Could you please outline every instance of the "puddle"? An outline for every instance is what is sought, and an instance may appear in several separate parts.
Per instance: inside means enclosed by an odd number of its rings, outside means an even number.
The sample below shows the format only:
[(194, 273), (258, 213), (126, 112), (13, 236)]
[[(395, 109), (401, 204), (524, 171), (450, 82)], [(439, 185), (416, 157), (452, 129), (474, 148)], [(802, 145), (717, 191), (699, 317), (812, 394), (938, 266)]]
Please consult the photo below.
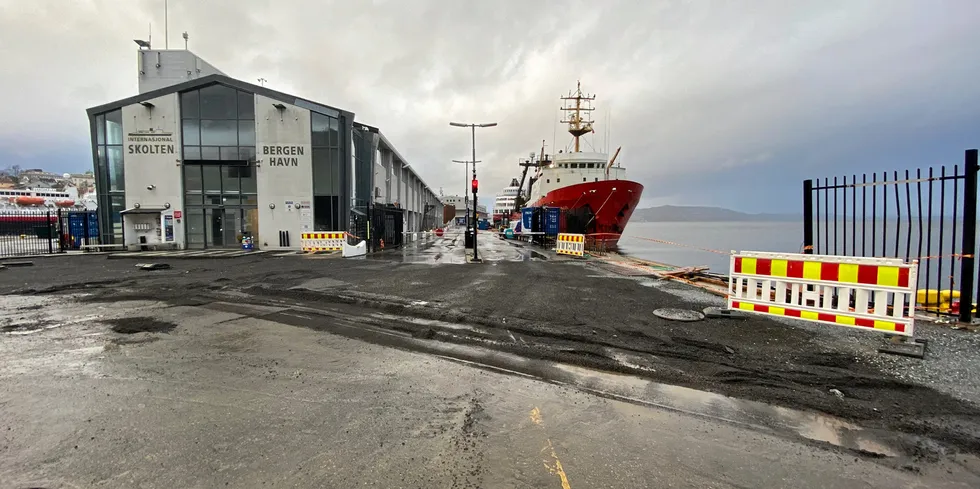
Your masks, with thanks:
[[(476, 346), (447, 343), (426, 339), (414, 339), (424, 344), (426, 350), (435, 350), (442, 354), (455, 359), (470, 361), (588, 390), (598, 394), (724, 421), (734, 424), (792, 435), (882, 457), (896, 457), (902, 452), (894, 447), (902, 435), (865, 429), (836, 417), (775, 406), (755, 401), (742, 400), (715, 393), (660, 383), (635, 376), (599, 371), (577, 366), (523, 357), (500, 351), (486, 350)], [(486, 333), (483, 329), (463, 324), (378, 313), (373, 313), (373, 317), (407, 322), (452, 330)], [(606, 356), (630, 368), (651, 371), (656, 371), (653, 367), (645, 366), (643, 358), (609, 350)], [(501, 343), (490, 339), (483, 339), (488, 345)]]
[(370, 316), (375, 318), (402, 322), (420, 325), (456, 330), (470, 331), (483, 334), (489, 334), (488, 330), (468, 325), (436, 320), (397, 315), (382, 313), (371, 313)]
[[(451, 359), (459, 360), (583, 389), (589, 392), (628, 402), (658, 407), (723, 421), (737, 425), (799, 437), (881, 457), (894, 457), (903, 452), (896, 447), (901, 440), (902, 434), (869, 430), (836, 417), (775, 406), (760, 402), (738, 399), (710, 392), (659, 383), (634, 376), (592, 370), (587, 368), (524, 357), (500, 351), (488, 350), (476, 346), (446, 343), (435, 340), (410, 339), (429, 351)], [(458, 329), (473, 329), (464, 325), (417, 319), (411, 322)], [(616, 358), (626, 366), (633, 363), (629, 357)]]
[(570, 384), (620, 395), (640, 401), (691, 414), (700, 415), (737, 424), (774, 429), (778, 432), (793, 433), (807, 439), (885, 457), (899, 456), (899, 449), (891, 448), (885, 438), (894, 438), (894, 436), (884, 436), (838, 418), (810, 412), (799, 411), (758, 402), (733, 398), (719, 394), (678, 386), (663, 384), (632, 376), (601, 372), (568, 365), (554, 365), (560, 370), (570, 375)]
[[(467, 264), (466, 251), (459, 242), (455, 244), (455, 238), (438, 238), (433, 241), (414, 243), (407, 243), (402, 246), (400, 255), (397, 259), (403, 263), (436, 265), (451, 264)], [(515, 262), (529, 262), (537, 259), (532, 252), (513, 247), (494, 238), (485, 237), (481, 235), (478, 244), (479, 257), (483, 263), (508, 261)]]
[(127, 317), (107, 320), (103, 322), (108, 323), (114, 332), (122, 334), (151, 333), (170, 333), (176, 328), (176, 324), (169, 322), (162, 321), (148, 317)]

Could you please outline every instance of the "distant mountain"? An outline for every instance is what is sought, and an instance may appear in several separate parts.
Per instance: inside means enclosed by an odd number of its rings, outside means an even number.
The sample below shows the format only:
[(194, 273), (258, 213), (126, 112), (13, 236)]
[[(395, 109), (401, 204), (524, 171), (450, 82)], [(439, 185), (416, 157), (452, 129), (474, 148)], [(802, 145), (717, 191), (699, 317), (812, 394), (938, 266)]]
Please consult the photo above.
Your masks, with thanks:
[(667, 205), (648, 208), (635, 209), (630, 221), (637, 222), (734, 222), (759, 221), (796, 221), (801, 219), (801, 215), (787, 214), (751, 214), (718, 207), (694, 206), (674, 206)]

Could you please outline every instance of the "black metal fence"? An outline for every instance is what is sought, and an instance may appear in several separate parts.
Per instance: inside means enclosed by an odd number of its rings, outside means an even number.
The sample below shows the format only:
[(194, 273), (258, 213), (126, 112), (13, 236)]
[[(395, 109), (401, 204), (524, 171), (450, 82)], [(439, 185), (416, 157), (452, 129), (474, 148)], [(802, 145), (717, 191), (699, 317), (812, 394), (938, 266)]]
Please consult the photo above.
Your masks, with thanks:
[(804, 181), (804, 253), (872, 257), (891, 257), (918, 261), (918, 289), (926, 291), (918, 310), (944, 315), (957, 315), (962, 322), (971, 322), (973, 315), (973, 301), (980, 293), (975, 260), (976, 252), (978, 151), (966, 150), (964, 164), (932, 168), (845, 176)]
[(404, 225), (403, 227), (404, 210), (394, 206), (386, 206), (373, 205), (365, 207), (357, 207), (352, 209), (348, 232), (351, 236), (351, 245), (362, 240), (366, 241), (369, 252), (378, 251), (382, 249), (396, 247), (402, 245)]
[(58, 253), (74, 249), (81, 249), (83, 245), (98, 243), (98, 221), (95, 211), (71, 211), (63, 209), (50, 210), (44, 209), (12, 209), (0, 211), (0, 257), (11, 257)]
[(57, 212), (45, 210), (17, 210), (0, 210), (0, 256), (4, 257), (32, 255), (60, 252)]

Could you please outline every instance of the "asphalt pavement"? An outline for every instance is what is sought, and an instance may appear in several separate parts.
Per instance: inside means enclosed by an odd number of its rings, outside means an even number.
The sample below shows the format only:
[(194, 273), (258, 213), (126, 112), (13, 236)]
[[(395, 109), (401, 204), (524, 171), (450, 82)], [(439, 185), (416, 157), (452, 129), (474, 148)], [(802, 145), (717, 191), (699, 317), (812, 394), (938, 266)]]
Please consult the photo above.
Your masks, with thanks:
[(500, 488), (689, 487), (694, 488), (975, 487), (980, 480), (956, 461), (913, 471), (831, 448), (822, 448), (733, 422), (617, 400), (472, 363), (376, 345), (270, 319), (304, 314), (280, 307), (216, 303), (200, 306), (179, 306), (157, 301), (127, 301), (111, 304), (78, 302), (68, 297), (56, 304), (39, 297), (2, 297), (4, 319), (45, 325), (37, 329), (8, 330), (0, 342), (0, 401), (5, 415), (0, 423), (0, 479), (5, 487), (271, 487)]
[[(33, 266), (0, 269), (0, 465), (3, 487), (311, 487), (567, 487), (904, 487), (980, 487), (977, 376), (958, 369), (955, 384), (937, 373), (955, 360), (969, 357), (969, 333), (947, 331), (925, 360), (882, 360), (876, 349), (881, 337), (762, 318), (675, 323), (654, 317), (658, 307), (702, 308), (719, 300), (690, 287), (645, 278), (619, 276), (585, 261), (520, 246), (483, 232), (479, 239), (481, 263), (470, 263), (459, 236), (448, 235), (357, 259), (275, 252), (210, 257), (205, 253), (35, 257)], [(167, 270), (146, 271), (133, 266), (150, 261), (171, 265)]]

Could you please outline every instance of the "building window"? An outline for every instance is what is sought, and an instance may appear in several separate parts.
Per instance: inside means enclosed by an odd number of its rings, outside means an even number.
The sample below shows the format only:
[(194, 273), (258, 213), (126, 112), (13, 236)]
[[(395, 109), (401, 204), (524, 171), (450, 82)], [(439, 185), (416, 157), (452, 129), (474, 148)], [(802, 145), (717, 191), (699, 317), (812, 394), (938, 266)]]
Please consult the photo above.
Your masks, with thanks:
[(184, 186), (185, 227), (188, 248), (194, 248), (238, 246), (242, 235), (257, 233), (257, 201), (254, 163), (246, 163), (240, 161), (232, 163), (200, 162), (182, 164)]
[(340, 121), (335, 117), (311, 111), (311, 129), (313, 192), (314, 197), (313, 204), (314, 231), (340, 231), (346, 229), (341, 198), (350, 192), (345, 185), (344, 168), (350, 166), (350, 161), (345, 161), (343, 147), (344, 138), (340, 137)]
[(123, 143), (122, 114), (120, 109), (106, 114), (106, 144), (111, 145), (122, 145)]
[(237, 91), (233, 88), (218, 84), (206, 87), (200, 89), (200, 117), (203, 119), (238, 119), (238, 114), (237, 106), (238, 98)]
[(121, 146), (115, 146), (111, 145), (106, 147), (108, 184), (109, 183), (108, 190), (111, 192), (125, 192), (123, 151)]
[(102, 242), (108, 244), (121, 242), (122, 238), (121, 212), (125, 205), (125, 173), (123, 147), (124, 137), (122, 123), (122, 111), (120, 109), (101, 114), (97, 114), (94, 118), (96, 146), (95, 151), (95, 184), (98, 191), (98, 206), (100, 217), (100, 231)]
[(105, 115), (98, 115), (96, 118), (96, 126), (97, 140), (97, 144), (102, 145), (106, 144), (105, 141)]
[(183, 161), (250, 161), (254, 159), (255, 151), (254, 94), (238, 90), (224, 85), (217, 84), (180, 94), (181, 104)]

